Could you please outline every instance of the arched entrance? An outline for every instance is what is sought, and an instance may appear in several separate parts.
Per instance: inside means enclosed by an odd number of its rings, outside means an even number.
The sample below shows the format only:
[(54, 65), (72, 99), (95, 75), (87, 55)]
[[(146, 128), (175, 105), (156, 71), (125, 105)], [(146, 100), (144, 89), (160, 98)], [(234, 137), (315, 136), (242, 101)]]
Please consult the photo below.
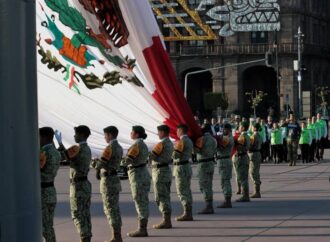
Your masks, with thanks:
[[(205, 110), (204, 105), (204, 94), (208, 92), (212, 92), (213, 83), (212, 74), (212, 73), (208, 71), (206, 72), (192, 75), (188, 77), (187, 100), (194, 114), (200, 113), (199, 114), (204, 117), (210, 115), (209, 111)], [(203, 70), (202, 68), (190, 68), (181, 73), (181, 82), (180, 82), (183, 92), (184, 90), (184, 86), (185, 78), (186, 74), (192, 72), (196, 71)]]
[(271, 68), (264, 66), (255, 66), (245, 70), (242, 77), (243, 81), (243, 114), (246, 116), (250, 116), (253, 111), (251, 110), (250, 105), (247, 101), (245, 94), (246, 92), (250, 92), (254, 90), (262, 91), (267, 93), (267, 95), (263, 101), (260, 105), (257, 110), (257, 115), (261, 117), (266, 117), (268, 114), (268, 110), (271, 106), (274, 110), (274, 115), (277, 115), (279, 108), (279, 99), (277, 93), (277, 82), (276, 80), (277, 76), (275, 70)]

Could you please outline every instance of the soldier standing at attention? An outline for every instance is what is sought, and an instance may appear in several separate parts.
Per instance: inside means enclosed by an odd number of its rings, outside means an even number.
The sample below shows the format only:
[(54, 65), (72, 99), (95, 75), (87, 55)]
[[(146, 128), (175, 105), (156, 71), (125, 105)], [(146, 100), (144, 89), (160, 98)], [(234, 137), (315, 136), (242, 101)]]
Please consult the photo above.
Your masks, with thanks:
[(89, 168), (91, 163), (91, 150), (87, 143), (87, 140), (91, 133), (89, 128), (85, 125), (81, 125), (74, 128), (75, 134), (74, 136), (75, 142), (80, 145), (75, 145), (68, 149), (63, 146), (61, 138), (61, 133), (57, 131), (56, 134), (56, 138), (60, 146), (60, 150), (65, 159), (70, 162), (70, 201), (71, 215), (78, 232), (80, 234), (81, 242), (90, 242), (92, 235), (92, 230), (90, 210), (91, 200), (91, 184), (88, 179)]
[(260, 189), (261, 182), (260, 177), (260, 167), (262, 158), (261, 154), (262, 138), (259, 133), (260, 129), (260, 125), (261, 124), (257, 123), (253, 125), (253, 132), (250, 137), (250, 146), (248, 155), (250, 160), (250, 166), (249, 170), (250, 176), (254, 183), (254, 194), (249, 197), (251, 198), (261, 198)]
[[(241, 184), (238, 178), (239, 178), (238, 173), (237, 175), (238, 169), (238, 163), (232, 161), (236, 178), (237, 191), (236, 194), (238, 195), (242, 194)], [(234, 146), (232, 150), (231, 157), (236, 153), (237, 149), (237, 143), (234, 141), (238, 141), (237, 140), (241, 134), (242, 133), (238, 130), (234, 131), (232, 131), (234, 142)]]
[(153, 228), (158, 229), (165, 229), (172, 228), (171, 219), (171, 200), (170, 196), (171, 192), (172, 174), (169, 165), (172, 159), (171, 157), (174, 149), (173, 144), (169, 137), (170, 129), (167, 125), (162, 125), (157, 127), (159, 137), (161, 141), (155, 146), (150, 155), (150, 159), (152, 163), (152, 178), (154, 187), (155, 199), (159, 209), (163, 216), (163, 220), (158, 224), (153, 226)]
[(105, 140), (108, 145), (104, 150), (102, 155), (100, 159), (93, 160), (91, 166), (97, 170), (97, 174), (99, 174), (98, 179), (100, 179), (100, 190), (103, 202), (103, 208), (109, 224), (112, 228), (113, 234), (113, 239), (104, 242), (122, 242), (121, 229), (122, 223), (119, 205), (119, 193), (121, 192), (121, 188), (120, 179), (117, 174), (123, 154), (123, 150), (119, 143), (118, 144), (117, 137), (119, 132), (117, 128), (113, 126), (108, 126), (110, 127), (104, 128), (104, 134)]
[(180, 217), (176, 217), (176, 221), (193, 221), (192, 210), (192, 196), (191, 187), (192, 169), (189, 161), (192, 156), (193, 147), (193, 143), (190, 139), (187, 134), (188, 130), (188, 125), (182, 124), (177, 127), (177, 135), (180, 140), (176, 143), (172, 157), (174, 161), (174, 169), (173, 174), (175, 178), (177, 193), (183, 207), (184, 212)]
[(221, 204), (218, 208), (232, 208), (231, 198), (232, 196), (232, 189), (231, 185), (232, 171), (233, 165), (231, 159), (231, 155), (234, 145), (234, 140), (232, 136), (231, 124), (225, 124), (224, 126), (223, 135), (218, 138), (217, 161), (221, 183), (222, 190), (225, 198), (225, 202)]
[(56, 238), (53, 226), (53, 222), (55, 209), (57, 201), (56, 192), (54, 185), (54, 180), (57, 174), (60, 164), (61, 156), (55, 147), (53, 143), (54, 132), (52, 128), (48, 127), (44, 127), (39, 129), (39, 136), (41, 149), (40, 150), (40, 164), (41, 186), (41, 194), (42, 214), (43, 242), (56, 242)]
[(149, 197), (151, 178), (146, 165), (147, 165), (149, 153), (148, 148), (144, 141), (147, 137), (145, 130), (142, 126), (132, 126), (131, 139), (135, 141), (133, 145), (128, 149), (127, 156), (123, 159), (122, 164), (123, 166), (127, 166), (129, 179), (133, 200), (135, 203), (136, 210), (138, 215), (139, 224), (137, 230), (126, 234), (130, 237), (148, 237), (147, 227), (149, 214)]
[(203, 194), (206, 205), (204, 209), (199, 212), (199, 214), (214, 214), (213, 203), (213, 186), (214, 164), (214, 156), (216, 152), (217, 145), (217, 141), (211, 134), (212, 130), (210, 124), (205, 124), (202, 128), (203, 136), (198, 139), (195, 144), (194, 152), (198, 155), (197, 156), (198, 168), (197, 166), (199, 182), (200, 189)]
[(290, 115), (290, 120), (287, 129), (288, 129), (287, 144), (289, 166), (296, 166), (297, 158), (298, 143), (301, 131), (299, 124), (296, 121), (294, 116), (292, 115)]
[(240, 134), (236, 136), (234, 140), (236, 145), (236, 149), (235, 153), (233, 157), (233, 162), (236, 169), (237, 180), (240, 185), (242, 188), (242, 197), (239, 199), (235, 201), (239, 202), (248, 202), (250, 201), (249, 194), (249, 183), (248, 179), (249, 169), (249, 158), (247, 153), (249, 149), (250, 145), (250, 141), (249, 137), (246, 132), (248, 130), (249, 126), (248, 122), (242, 122), (239, 129)]

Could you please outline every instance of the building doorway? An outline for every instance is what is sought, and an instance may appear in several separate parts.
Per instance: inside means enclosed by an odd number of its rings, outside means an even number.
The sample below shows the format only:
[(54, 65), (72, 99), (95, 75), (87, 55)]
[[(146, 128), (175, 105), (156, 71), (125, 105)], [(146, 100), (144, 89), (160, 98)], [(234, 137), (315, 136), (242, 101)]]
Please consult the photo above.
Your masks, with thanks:
[[(213, 83), (212, 74), (210, 71), (202, 73), (193, 75), (188, 77), (187, 100), (194, 114), (199, 114), (200, 117), (207, 117), (211, 115), (210, 111), (206, 110), (204, 106), (204, 94), (208, 92), (212, 92), (213, 87)], [(203, 70), (202, 68), (190, 68), (181, 73), (181, 80), (180, 85), (181, 83), (182, 90), (184, 90), (184, 87), (185, 75), (190, 72), (196, 71)]]
[(245, 70), (243, 73), (243, 115), (247, 117), (251, 115), (253, 112), (251, 109), (250, 105), (247, 101), (245, 94), (247, 92), (251, 92), (255, 90), (266, 92), (267, 94), (263, 101), (260, 105), (257, 110), (257, 116), (264, 118), (268, 115), (270, 107), (274, 110), (274, 116), (277, 117), (279, 110), (279, 99), (277, 93), (277, 83), (276, 79), (277, 79), (276, 71), (272, 68), (264, 66), (255, 66)]

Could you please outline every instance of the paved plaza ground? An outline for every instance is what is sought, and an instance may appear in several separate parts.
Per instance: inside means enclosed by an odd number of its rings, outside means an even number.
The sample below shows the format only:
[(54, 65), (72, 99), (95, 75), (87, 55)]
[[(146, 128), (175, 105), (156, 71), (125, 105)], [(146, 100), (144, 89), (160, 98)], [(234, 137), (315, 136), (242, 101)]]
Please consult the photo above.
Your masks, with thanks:
[[(285, 164), (276, 165), (270, 164), (264, 164), (261, 169), (262, 179), (262, 199), (255, 199), (250, 203), (233, 203), (233, 209), (216, 209), (216, 215), (197, 215), (197, 211), (203, 207), (202, 197), (198, 187), (198, 181), (196, 175), (196, 170), (194, 166), (194, 176), (192, 182), (192, 186), (194, 201), (194, 222), (173, 222), (173, 230), (153, 230), (151, 225), (160, 221), (161, 217), (153, 198), (153, 192), (150, 193), (150, 207), (149, 238), (128, 238), (125, 233), (136, 228), (137, 223), (135, 208), (132, 199), (128, 180), (122, 181), (122, 191), (120, 199), (120, 204), (123, 221), (123, 229), (124, 241), (142, 242), (140, 241), (161, 242), (198, 241), (205, 242), (236, 242), (241, 241), (258, 242), (289, 241), (330, 242), (330, 186), (329, 182), (330, 166), (330, 160), (327, 160), (317, 164), (310, 164), (304, 165), (299, 163), (296, 167), (290, 167)], [(69, 201), (69, 190), (68, 167), (62, 167), (59, 172), (56, 182), (58, 194), (58, 202), (56, 211), (55, 226), (58, 242), (79, 242), (79, 238), (70, 216)], [(95, 178), (95, 174), (93, 170), (89, 175), (93, 186), (92, 205), (91, 209), (93, 228), (93, 242), (102, 242), (110, 237), (110, 230), (104, 214), (99, 189), (99, 183)], [(220, 190), (219, 176), (216, 171), (214, 179), (215, 205), (223, 201), (223, 196)], [(181, 206), (177, 197), (173, 179), (172, 191), (173, 217), (181, 213)], [(326, 157), (330, 159), (330, 151), (326, 151)], [(238, 197), (234, 195), (234, 199)]]

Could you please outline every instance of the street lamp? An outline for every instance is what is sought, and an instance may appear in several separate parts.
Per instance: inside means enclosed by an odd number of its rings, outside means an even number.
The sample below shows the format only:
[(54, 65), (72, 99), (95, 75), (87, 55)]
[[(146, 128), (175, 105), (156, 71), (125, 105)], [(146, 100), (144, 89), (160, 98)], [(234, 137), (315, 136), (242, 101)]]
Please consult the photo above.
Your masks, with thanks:
[(297, 77), (298, 85), (298, 108), (299, 118), (303, 117), (302, 116), (302, 89), (301, 85), (302, 79), (302, 57), (303, 41), (304, 35), (301, 30), (301, 29), (300, 25), (298, 28), (298, 32), (296, 36), (294, 37), (298, 39), (298, 73)]

